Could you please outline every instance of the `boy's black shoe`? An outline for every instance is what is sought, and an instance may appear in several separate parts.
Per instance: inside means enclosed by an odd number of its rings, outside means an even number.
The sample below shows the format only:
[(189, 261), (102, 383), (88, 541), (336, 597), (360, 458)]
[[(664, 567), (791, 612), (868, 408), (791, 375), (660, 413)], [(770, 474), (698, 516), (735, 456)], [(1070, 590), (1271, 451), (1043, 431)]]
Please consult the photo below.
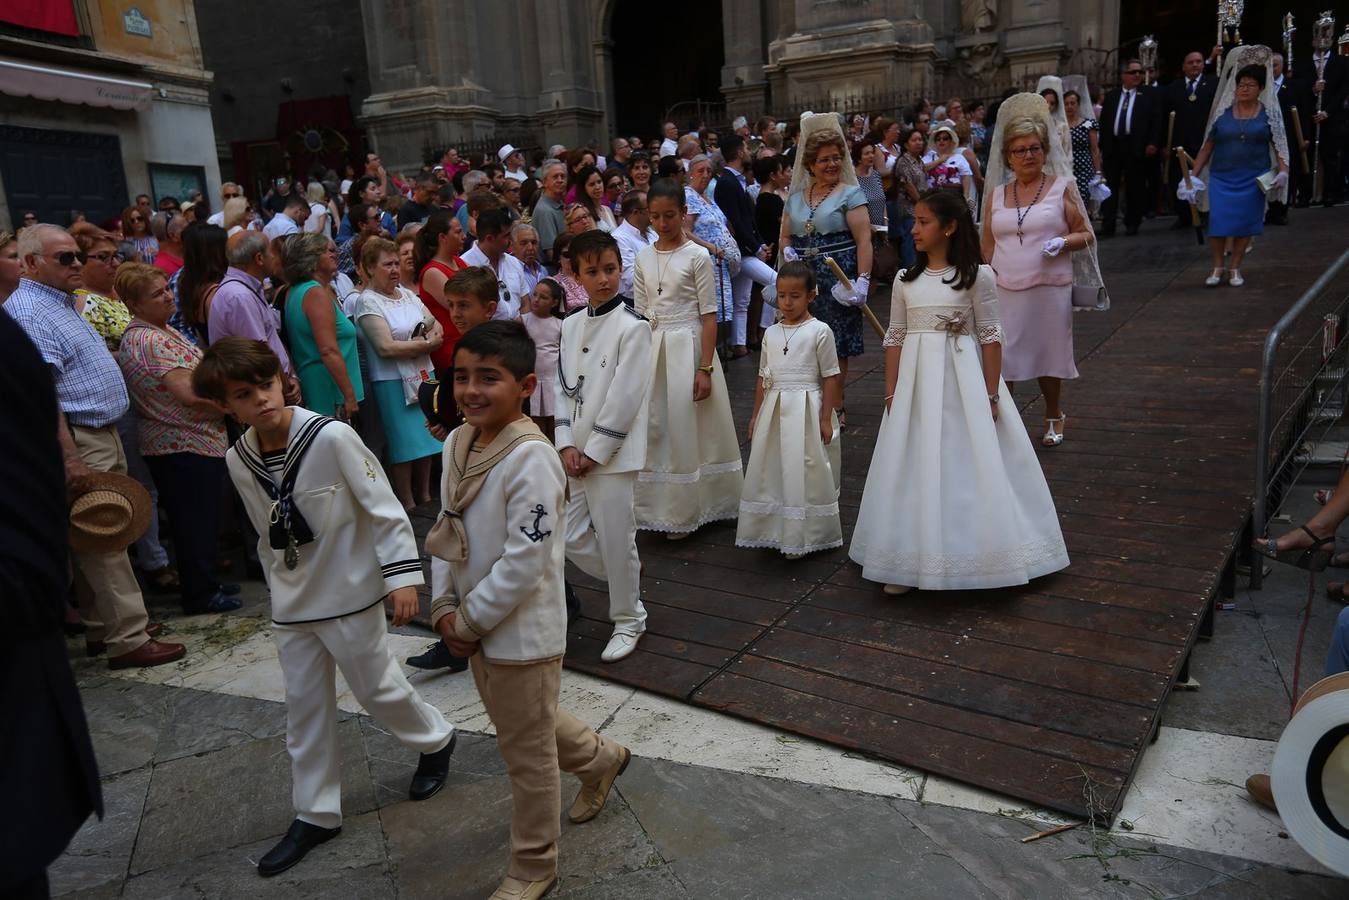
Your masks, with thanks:
[(414, 801), (426, 800), (435, 795), (443, 786), (448, 775), (449, 763), (457, 741), (457, 732), (453, 732), (445, 748), (430, 754), (421, 754), (418, 766), (411, 783), (409, 791), (409, 798)]
[(568, 628), (570, 628), (574, 622), (581, 614), (581, 603), (570, 583), (564, 581), (565, 595), (565, 602)]
[(461, 672), (468, 669), (468, 659), (459, 657), (453, 655), (442, 641), (438, 640), (432, 644), (421, 654), (406, 659), (407, 664), (414, 668), (430, 671), (442, 669), (447, 669), (451, 672)]
[(272, 877), (290, 868), (301, 861), (310, 850), (340, 834), (341, 827), (327, 829), (302, 821), (297, 818), (292, 823), (285, 836), (258, 863), (258, 873), (263, 877)]

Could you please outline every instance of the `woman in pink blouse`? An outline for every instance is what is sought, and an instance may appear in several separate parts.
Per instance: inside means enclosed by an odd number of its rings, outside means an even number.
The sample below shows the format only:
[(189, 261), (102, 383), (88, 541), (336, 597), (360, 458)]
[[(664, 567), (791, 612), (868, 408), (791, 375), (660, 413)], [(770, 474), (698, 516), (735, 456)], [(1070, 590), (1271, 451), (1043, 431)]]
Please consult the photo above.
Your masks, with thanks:
[(160, 506), (167, 512), (178, 565), (184, 612), (222, 612), (239, 608), (238, 586), (224, 586), (215, 578), (216, 547), (225, 474), (226, 436), (221, 411), (210, 401), (197, 396), (191, 388), (191, 372), (202, 359), (202, 350), (167, 323), (177, 307), (163, 270), (145, 264), (125, 262), (117, 271), (113, 289), (133, 314), (116, 354), (138, 417), (140, 449), (158, 487)]

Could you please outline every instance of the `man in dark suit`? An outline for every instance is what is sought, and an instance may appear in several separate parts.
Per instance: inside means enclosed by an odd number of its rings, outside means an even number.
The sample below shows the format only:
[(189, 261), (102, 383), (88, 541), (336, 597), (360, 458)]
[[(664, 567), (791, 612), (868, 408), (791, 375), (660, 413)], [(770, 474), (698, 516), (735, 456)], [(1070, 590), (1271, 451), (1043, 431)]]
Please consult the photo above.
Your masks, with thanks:
[(1302, 161), (1302, 153), (1297, 142), (1297, 131), (1293, 122), (1294, 108), (1302, 123), (1304, 136), (1311, 121), (1312, 102), (1309, 93), (1304, 90), (1305, 83), (1292, 80), (1285, 69), (1283, 54), (1275, 53), (1272, 57), (1272, 70), (1274, 78), (1274, 92), (1282, 114), (1289, 152), (1289, 172), (1288, 203), (1269, 202), (1266, 217), (1266, 225), (1287, 225), (1288, 206), (1293, 203), (1306, 174)]
[(741, 269), (732, 280), (734, 307), (731, 342), (735, 356), (744, 356), (747, 352), (747, 314), (754, 282), (764, 285), (775, 281), (772, 270), (764, 261), (768, 252), (755, 226), (754, 203), (747, 191), (748, 183), (746, 175), (749, 168), (750, 156), (748, 146), (739, 135), (733, 133), (720, 142), (726, 168), (717, 180), (713, 198), (725, 216), (742, 256)]
[(1322, 201), (1325, 206), (1330, 207), (1343, 200), (1344, 189), (1341, 154), (1345, 138), (1346, 124), (1345, 102), (1349, 91), (1349, 60), (1337, 55), (1332, 47), (1324, 50), (1314, 50), (1308, 69), (1313, 81), (1312, 85), (1313, 105), (1320, 94), (1320, 112), (1313, 113), (1313, 135), (1307, 135), (1309, 140), (1314, 140), (1315, 126), (1320, 125), (1319, 143), (1316, 155), (1323, 169)]
[(1146, 185), (1146, 165), (1157, 157), (1160, 141), (1161, 105), (1155, 92), (1142, 86), (1144, 70), (1140, 60), (1130, 58), (1121, 67), (1121, 86), (1106, 94), (1100, 121), (1100, 138), (1104, 175), (1113, 195), (1102, 204), (1102, 237), (1114, 236), (1116, 216), (1122, 189), (1127, 191), (1124, 215), (1127, 235), (1136, 234), (1149, 202)]
[(0, 405), (0, 459), (6, 460), (6, 489), (0, 493), (0, 597), (4, 598), (6, 622), (0, 642), (0, 708), (6, 712), (0, 734), (0, 791), (10, 812), (0, 824), (0, 896), (8, 898), (48, 897), (46, 868), (59, 856), (92, 811), (102, 815), (100, 784), (80, 699), (71, 671), (61, 627), (68, 589), (66, 479), (58, 434), (57, 405), (52, 377), (32, 343), (11, 317), (0, 311), (0, 388), (7, 401)]
[[(1163, 148), (1170, 161), (1167, 181), (1169, 197), (1174, 199), (1176, 188), (1183, 176), (1178, 157), (1172, 150), (1182, 146), (1192, 159), (1196, 157), (1204, 140), (1208, 117), (1216, 92), (1218, 78), (1205, 70), (1205, 58), (1200, 51), (1192, 51), (1184, 58), (1181, 75), (1164, 88), (1163, 135), (1174, 112), (1174, 127), (1170, 148)], [(1192, 228), (1190, 205), (1186, 203), (1176, 203), (1177, 219), (1174, 228)]]

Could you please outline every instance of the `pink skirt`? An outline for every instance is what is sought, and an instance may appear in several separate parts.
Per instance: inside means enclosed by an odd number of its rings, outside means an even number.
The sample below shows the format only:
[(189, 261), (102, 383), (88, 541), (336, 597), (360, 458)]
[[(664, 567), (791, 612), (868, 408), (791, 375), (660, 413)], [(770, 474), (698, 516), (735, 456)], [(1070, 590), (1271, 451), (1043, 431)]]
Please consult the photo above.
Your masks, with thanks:
[(999, 286), (997, 290), (1003, 332), (1002, 376), (1006, 382), (1020, 382), (1042, 377), (1073, 379), (1078, 377), (1073, 348), (1072, 285), (1039, 285), (1023, 290), (1012, 290)]

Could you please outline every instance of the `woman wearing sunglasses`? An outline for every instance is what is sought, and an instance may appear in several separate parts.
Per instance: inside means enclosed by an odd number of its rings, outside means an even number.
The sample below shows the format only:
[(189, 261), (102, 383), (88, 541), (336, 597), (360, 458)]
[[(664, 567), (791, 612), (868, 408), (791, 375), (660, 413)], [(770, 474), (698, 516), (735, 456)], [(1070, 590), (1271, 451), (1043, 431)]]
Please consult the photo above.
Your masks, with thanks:
[(129, 206), (122, 213), (122, 232), (125, 238), (131, 241), (135, 247), (138, 261), (151, 265), (159, 250), (159, 243), (151, 232), (150, 224), (145, 207)]

